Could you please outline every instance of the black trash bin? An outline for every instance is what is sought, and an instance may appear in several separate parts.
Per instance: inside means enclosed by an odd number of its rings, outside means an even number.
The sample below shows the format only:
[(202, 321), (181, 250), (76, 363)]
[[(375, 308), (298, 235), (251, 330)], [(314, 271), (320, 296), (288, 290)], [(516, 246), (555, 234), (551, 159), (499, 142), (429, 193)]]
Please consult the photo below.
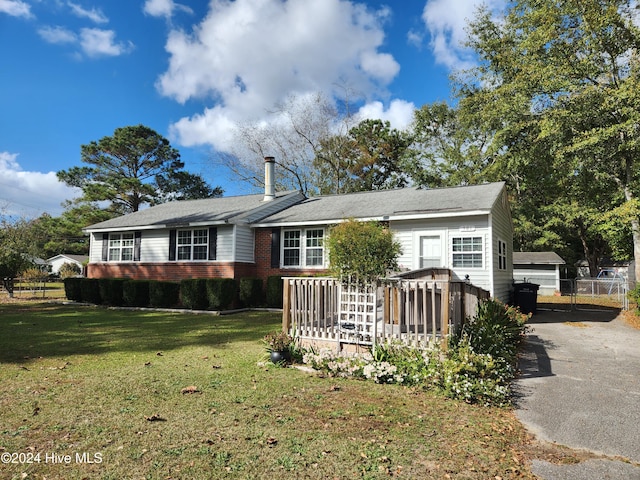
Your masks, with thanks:
[(539, 288), (539, 284), (528, 283), (518, 283), (513, 285), (514, 289), (514, 305), (519, 307), (521, 312), (535, 314), (537, 309), (537, 293)]

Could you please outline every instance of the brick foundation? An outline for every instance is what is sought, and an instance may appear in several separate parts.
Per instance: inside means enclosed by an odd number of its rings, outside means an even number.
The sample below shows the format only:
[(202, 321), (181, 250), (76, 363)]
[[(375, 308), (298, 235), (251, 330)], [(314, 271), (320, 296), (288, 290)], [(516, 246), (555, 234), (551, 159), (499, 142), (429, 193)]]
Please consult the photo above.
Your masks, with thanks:
[(176, 281), (193, 278), (239, 278), (256, 276), (256, 265), (248, 263), (228, 262), (169, 262), (165, 263), (92, 263), (88, 265), (87, 274), (88, 278), (124, 278), (153, 280)]

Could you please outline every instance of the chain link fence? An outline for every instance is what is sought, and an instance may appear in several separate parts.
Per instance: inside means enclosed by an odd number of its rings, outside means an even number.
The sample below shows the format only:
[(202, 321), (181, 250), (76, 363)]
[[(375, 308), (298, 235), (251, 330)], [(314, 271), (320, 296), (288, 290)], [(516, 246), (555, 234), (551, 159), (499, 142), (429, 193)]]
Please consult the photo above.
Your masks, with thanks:
[(629, 310), (629, 301), (628, 296), (629, 288), (629, 284), (627, 280), (623, 278), (580, 278), (576, 279), (560, 279), (561, 290), (554, 295), (562, 298), (551, 298), (548, 303), (541, 299), (543, 303), (547, 304), (554, 310), (566, 311), (585, 310), (591, 311), (601, 309), (606, 306), (625, 310)]

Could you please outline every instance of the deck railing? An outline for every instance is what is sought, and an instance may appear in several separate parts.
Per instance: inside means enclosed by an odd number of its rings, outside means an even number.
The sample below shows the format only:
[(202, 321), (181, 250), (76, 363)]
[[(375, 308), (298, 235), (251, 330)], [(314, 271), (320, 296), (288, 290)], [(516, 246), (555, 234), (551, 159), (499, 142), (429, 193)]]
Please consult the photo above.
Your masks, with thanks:
[(399, 278), (387, 279), (374, 286), (363, 288), (356, 285), (344, 285), (335, 278), (284, 278), (283, 329), (307, 343), (324, 343), (335, 342), (340, 349), (344, 344), (369, 345), (394, 339), (409, 344), (424, 344), (430, 341), (443, 340), (468, 317), (474, 316), (480, 299), (489, 298), (489, 292), (464, 282), (454, 282), (436, 276), (435, 279), (411, 279)]

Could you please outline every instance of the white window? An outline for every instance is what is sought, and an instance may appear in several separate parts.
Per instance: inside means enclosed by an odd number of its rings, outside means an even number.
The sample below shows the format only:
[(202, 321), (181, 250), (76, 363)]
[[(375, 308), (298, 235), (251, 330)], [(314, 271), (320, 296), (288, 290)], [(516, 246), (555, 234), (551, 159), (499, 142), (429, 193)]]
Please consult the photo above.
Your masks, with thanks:
[(452, 264), (453, 268), (483, 268), (483, 244), (482, 237), (452, 237)]
[(177, 233), (177, 260), (207, 260), (208, 256), (208, 229), (195, 229), (193, 230), (179, 230)]
[(323, 237), (324, 233), (322, 229), (314, 229), (312, 230), (306, 230), (305, 262), (306, 266), (322, 266), (324, 258), (323, 241)]
[(283, 232), (282, 253), (282, 265), (285, 267), (322, 267), (324, 264), (324, 229), (307, 229), (305, 230), (286, 230)]
[(125, 233), (121, 234), (109, 234), (108, 255), (108, 261), (132, 261), (134, 256), (134, 233)]
[(507, 270), (507, 246), (506, 242), (502, 241), (503, 240), (498, 239), (498, 270)]

